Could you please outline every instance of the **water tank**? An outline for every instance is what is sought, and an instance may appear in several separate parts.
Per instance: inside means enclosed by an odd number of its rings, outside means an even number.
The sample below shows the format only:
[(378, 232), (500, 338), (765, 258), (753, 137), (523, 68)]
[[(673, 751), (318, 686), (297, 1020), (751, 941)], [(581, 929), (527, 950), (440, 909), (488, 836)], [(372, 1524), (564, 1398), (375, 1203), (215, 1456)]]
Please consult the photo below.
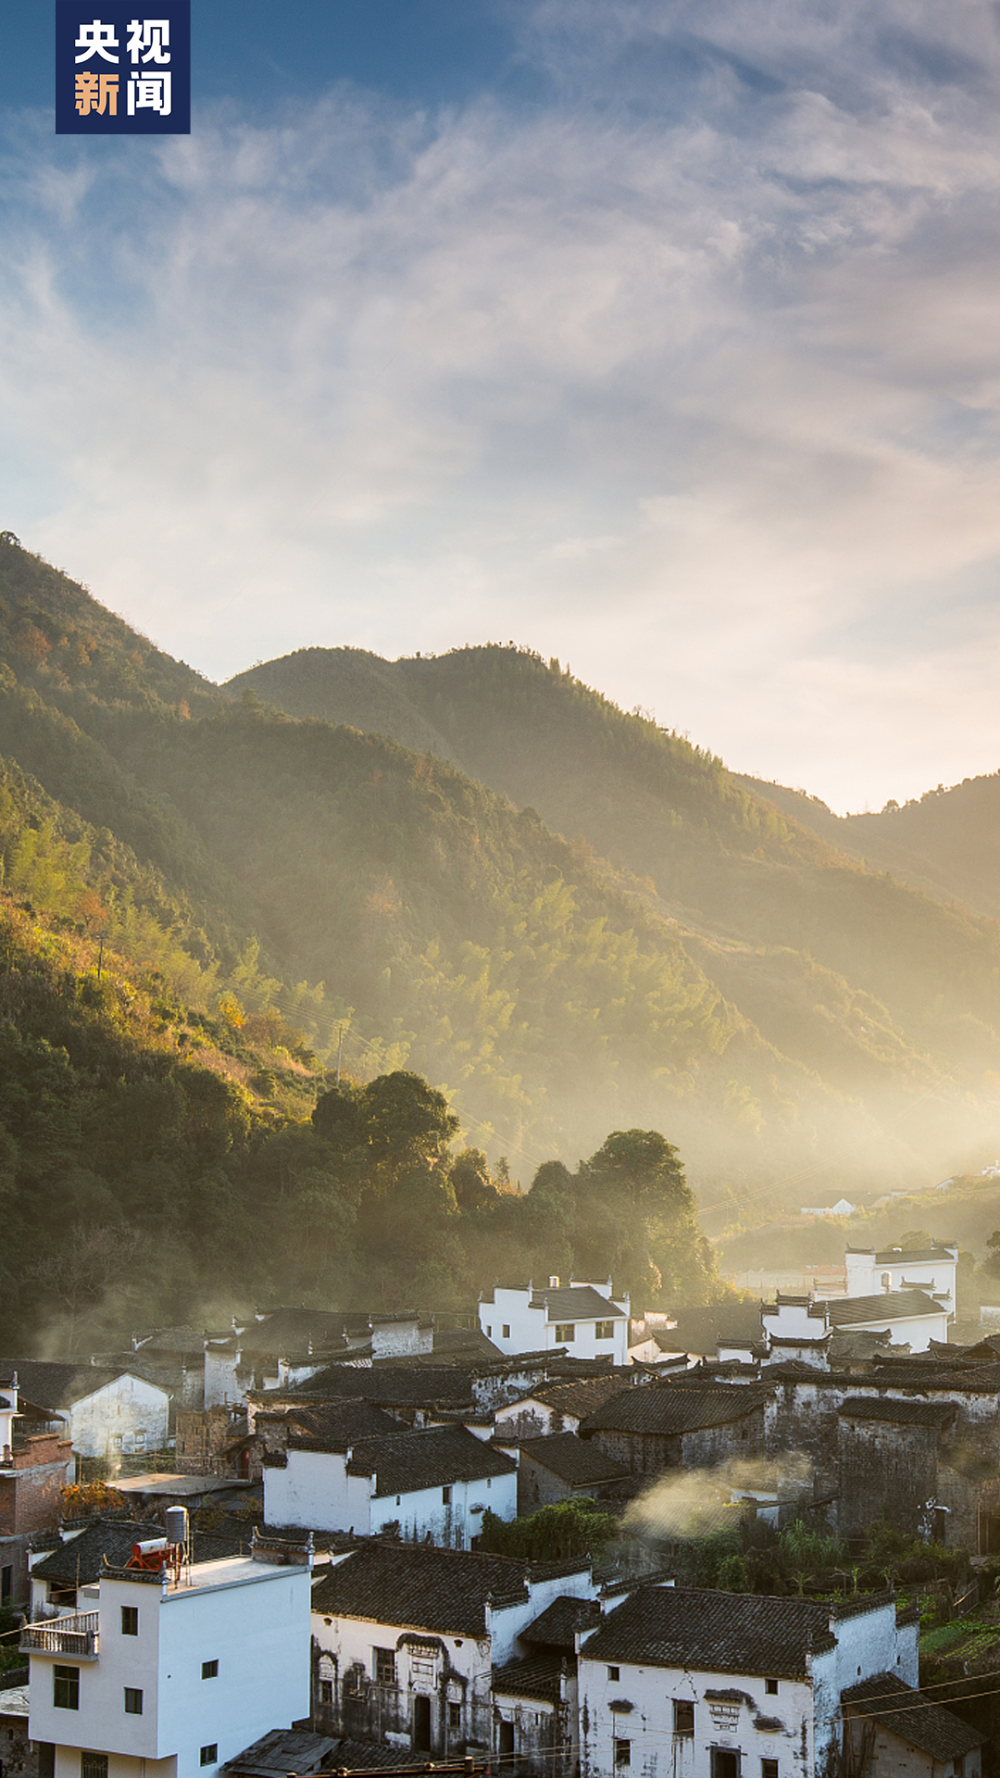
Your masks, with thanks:
[(174, 1506), (166, 1509), (165, 1516), (165, 1522), (167, 1541), (173, 1545), (187, 1544), (189, 1534), (187, 1509), (179, 1506)]
[(132, 1549), (133, 1558), (137, 1559), (165, 1550), (167, 1546), (167, 1541), (165, 1537), (141, 1541), (133, 1544)]

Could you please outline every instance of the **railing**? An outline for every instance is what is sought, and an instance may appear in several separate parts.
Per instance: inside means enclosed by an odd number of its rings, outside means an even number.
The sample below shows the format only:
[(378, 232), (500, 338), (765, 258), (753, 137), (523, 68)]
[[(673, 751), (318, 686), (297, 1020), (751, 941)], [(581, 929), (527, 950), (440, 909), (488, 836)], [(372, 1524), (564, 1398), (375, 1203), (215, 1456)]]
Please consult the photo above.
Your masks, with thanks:
[(71, 1655), (79, 1659), (97, 1659), (99, 1651), (99, 1612), (69, 1614), (48, 1624), (23, 1627), (19, 1641), (19, 1650), (26, 1653), (59, 1654)]

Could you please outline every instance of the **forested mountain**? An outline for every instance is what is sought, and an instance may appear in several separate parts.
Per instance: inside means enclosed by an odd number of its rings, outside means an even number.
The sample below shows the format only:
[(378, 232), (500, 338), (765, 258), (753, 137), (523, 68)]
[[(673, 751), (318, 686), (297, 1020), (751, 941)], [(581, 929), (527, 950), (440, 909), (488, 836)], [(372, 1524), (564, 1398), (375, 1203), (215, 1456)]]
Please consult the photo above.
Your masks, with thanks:
[[(527, 1185), (539, 1164), (556, 1156), (573, 1168), (614, 1130), (659, 1129), (680, 1149), (702, 1203), (798, 1202), (803, 1191), (924, 1176), (995, 1150), (1000, 1119), (992, 1067), (1000, 1024), (1000, 940), (993, 926), (873, 875), (735, 782), (719, 761), (592, 693), (558, 665), (511, 648), (462, 649), (446, 657), (389, 663), (352, 651), (305, 651), (218, 689), (144, 640), (63, 576), (9, 541), (0, 542), (0, 846), (7, 882), (23, 900), (107, 940), (181, 1004), (238, 1032), (242, 1019), (276, 1017), (304, 1033), (302, 1053), (330, 1059), (343, 1032), (345, 1067), (361, 1080), (405, 1068), (445, 1090), (469, 1140)], [(239, 1085), (273, 1120), (296, 1117), (293, 1088), (265, 1059)]]
[(891, 800), (881, 812), (837, 816), (819, 799), (773, 784), (741, 777), (738, 782), (830, 843), (938, 899), (959, 902), (975, 912), (995, 919), (1000, 917), (1000, 777), (999, 773), (970, 779), (948, 789), (940, 785), (901, 805)]
[[(308, 649), (258, 667), (230, 682), (232, 691), (250, 689), (299, 719), (314, 717), (416, 739), (570, 837), (576, 856), (602, 856), (635, 880), (650, 912), (661, 915), (698, 971), (777, 1055), (807, 1070), (836, 1098), (835, 1133), (822, 1129), (830, 1099), (800, 1081), (792, 1088), (794, 1137), (746, 1073), (733, 1069), (733, 1096), (746, 1087), (746, 1128), (766, 1129), (763, 1145), (774, 1172), (782, 1176), (827, 1159), (830, 1177), (873, 1178), (888, 1165), (908, 1170), (907, 1148), (931, 1169), (984, 1143), (992, 1149), (998, 1118), (996, 1063), (1000, 1013), (1000, 937), (991, 923), (911, 889), (836, 847), (824, 827), (794, 818), (808, 797), (780, 809), (705, 753), (639, 715), (626, 715), (559, 666), (523, 650), (487, 646), (391, 663), (360, 651)], [(754, 1173), (758, 1144), (743, 1143), (743, 1164)], [(777, 1061), (771, 1077), (786, 1094), (790, 1086)]]

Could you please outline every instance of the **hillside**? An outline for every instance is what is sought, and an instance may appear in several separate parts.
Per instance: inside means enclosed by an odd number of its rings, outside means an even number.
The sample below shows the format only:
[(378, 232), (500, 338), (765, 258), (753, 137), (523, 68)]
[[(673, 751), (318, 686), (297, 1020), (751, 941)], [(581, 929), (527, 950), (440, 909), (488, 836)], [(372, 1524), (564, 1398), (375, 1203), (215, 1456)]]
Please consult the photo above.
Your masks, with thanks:
[(5, 859), (22, 894), (41, 881), (54, 911), (58, 869), (97, 899), (105, 929), (141, 953), (197, 1007), (287, 1018), (329, 1059), (343, 1031), (345, 1065), (364, 1079), (386, 1068), (412, 1068), (450, 1093), (466, 1133), (526, 1184), (551, 1154), (574, 1164), (615, 1128), (661, 1128), (680, 1148), (703, 1203), (794, 1201), (801, 1177), (918, 1183), (930, 1168), (948, 1172), (997, 1147), (996, 1034), (1000, 1029), (1000, 940), (991, 927), (873, 875), (736, 784), (718, 760), (612, 706), (557, 666), (515, 649), (469, 649), (438, 659), (389, 663), (350, 651), (312, 651), (256, 670), (222, 691), (154, 648), (56, 571), (9, 542), (0, 546), (0, 748), (15, 792)]
[[(935, 1159), (974, 1152), (996, 1126), (996, 1037), (1000, 1027), (1000, 946), (992, 925), (876, 873), (727, 772), (721, 762), (639, 716), (627, 716), (560, 668), (525, 651), (491, 646), (391, 663), (353, 650), (305, 650), (238, 676), (228, 689), (254, 692), (294, 716), (348, 721), (369, 731), (434, 734), (431, 749), (574, 839), (576, 854), (602, 856), (643, 884), (648, 907), (667, 920), (698, 969), (776, 1052), (806, 1067), (831, 1090), (862, 1103), (884, 1130), (907, 1130)], [(854, 1178), (875, 1176), (863, 1121), (846, 1111), (834, 1162)], [(789, 1159), (774, 1149), (775, 1164), (784, 1173)], [(902, 1144), (891, 1159), (907, 1167)], [(891, 1155), (883, 1144), (878, 1166)]]
[(737, 782), (802, 824), (820, 838), (940, 900), (959, 903), (988, 918), (1000, 918), (1000, 773), (966, 780), (950, 789), (940, 786), (902, 805), (891, 802), (880, 812), (837, 817), (824, 803), (799, 791), (746, 778)]

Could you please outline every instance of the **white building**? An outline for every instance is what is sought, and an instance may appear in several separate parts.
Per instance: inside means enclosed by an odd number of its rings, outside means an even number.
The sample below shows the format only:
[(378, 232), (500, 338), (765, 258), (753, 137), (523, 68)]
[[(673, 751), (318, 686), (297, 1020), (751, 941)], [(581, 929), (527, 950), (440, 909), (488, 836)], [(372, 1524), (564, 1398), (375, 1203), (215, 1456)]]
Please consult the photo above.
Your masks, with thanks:
[(873, 1294), (919, 1290), (931, 1296), (953, 1316), (956, 1305), (956, 1279), (959, 1248), (957, 1242), (936, 1242), (927, 1250), (903, 1250), (897, 1247), (884, 1250), (846, 1248), (847, 1297), (865, 1297)]
[[(874, 1332), (888, 1334), (891, 1345), (908, 1347), (914, 1353), (928, 1350), (932, 1341), (946, 1343), (951, 1315), (946, 1304), (921, 1289), (910, 1288), (824, 1301), (809, 1296), (778, 1296), (775, 1303), (761, 1306), (762, 1327), (767, 1347), (765, 1363), (795, 1359), (826, 1369), (828, 1347), (832, 1333)], [(755, 1350), (750, 1341), (743, 1347), (731, 1341), (724, 1348), (720, 1342), (719, 1357), (751, 1359)]]
[(557, 1599), (591, 1600), (596, 1592), (588, 1559), (548, 1566), (539, 1574), (525, 1562), (502, 1557), (380, 1542), (365, 1545), (321, 1572), (313, 1588), (314, 1723), (318, 1728), (362, 1740), (385, 1741), (446, 1760), (476, 1749), (490, 1753), (498, 1726), (493, 1689), (493, 1671), (523, 1652), (518, 1639)]
[(199, 1564), (175, 1578), (141, 1568), (107, 1569), (99, 1582), (97, 1609), (22, 1631), (21, 1647), (31, 1660), (29, 1737), (54, 1749), (53, 1778), (208, 1778), (255, 1737), (307, 1715), (309, 1707), (309, 1621), (311, 1556), (272, 1544), (255, 1545), (255, 1554)]
[(27, 1360), (7, 1362), (4, 1373), (16, 1372), (21, 1396), (34, 1407), (49, 1411), (51, 1420), (70, 1441), (77, 1456), (104, 1458), (112, 1467), (123, 1454), (162, 1450), (167, 1446), (170, 1400), (167, 1390), (121, 1368), (104, 1369), (87, 1364)]
[(630, 1304), (628, 1294), (614, 1297), (612, 1279), (597, 1284), (572, 1280), (566, 1285), (553, 1275), (544, 1289), (497, 1287), (479, 1302), (480, 1331), (505, 1355), (545, 1351), (564, 1346), (570, 1356), (587, 1359), (603, 1357), (623, 1366), (629, 1363), (628, 1344)]
[(463, 1426), (440, 1427), (366, 1439), (339, 1451), (320, 1439), (290, 1439), (287, 1452), (265, 1455), (263, 1472), (265, 1518), (268, 1525), (375, 1534), (394, 1526), (403, 1539), (466, 1550), (479, 1531), (487, 1507), (500, 1519), (511, 1520), (517, 1515), (517, 1465), (514, 1459), (481, 1440)]
[(840, 1747), (842, 1694), (860, 1680), (887, 1673), (915, 1688), (918, 1676), (918, 1616), (909, 1612), (898, 1620), (893, 1596), (884, 1593), (840, 1605), (653, 1586), (636, 1591), (592, 1632), (581, 1637), (578, 1673), (582, 1778), (622, 1778), (630, 1770), (651, 1778), (819, 1778), (835, 1778)]

